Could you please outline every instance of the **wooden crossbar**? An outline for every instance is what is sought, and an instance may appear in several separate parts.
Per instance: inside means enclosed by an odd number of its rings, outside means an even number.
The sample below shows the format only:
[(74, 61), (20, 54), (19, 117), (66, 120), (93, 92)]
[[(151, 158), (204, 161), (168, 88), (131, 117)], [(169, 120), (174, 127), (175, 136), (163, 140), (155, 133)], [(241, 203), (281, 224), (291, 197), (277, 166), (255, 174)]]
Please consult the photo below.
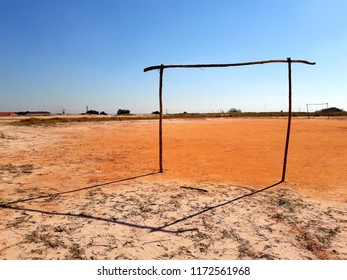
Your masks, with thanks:
[[(255, 65), (259, 64), (280, 63), (288, 63), (288, 60), (262, 60), (264, 61), (246, 62), (239, 63), (221, 64), (196, 64), (176, 65), (163, 65), (151, 66), (144, 69), (144, 73), (153, 70), (160, 70), (161, 66), (163, 69), (168, 68), (208, 68), (225, 67), (242, 66)], [(315, 62), (311, 62), (304, 60), (291, 60), (291, 63), (301, 63), (311, 65), (315, 65), (316, 63)]]

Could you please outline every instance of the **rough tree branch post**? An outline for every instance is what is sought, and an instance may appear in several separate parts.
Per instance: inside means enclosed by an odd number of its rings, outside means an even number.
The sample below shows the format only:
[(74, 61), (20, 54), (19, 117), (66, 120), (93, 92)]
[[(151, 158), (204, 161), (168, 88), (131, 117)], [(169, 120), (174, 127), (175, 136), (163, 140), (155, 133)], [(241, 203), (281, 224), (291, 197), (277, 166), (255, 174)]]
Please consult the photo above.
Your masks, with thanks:
[(315, 62), (311, 62), (304, 60), (292, 60), (290, 57), (285, 60), (268, 60), (248, 62), (235, 63), (225, 64), (197, 64), (175, 65), (162, 65), (151, 66), (144, 69), (144, 72), (155, 70), (159, 70), (159, 107), (160, 111), (159, 120), (159, 172), (162, 173), (163, 171), (163, 147), (162, 132), (163, 110), (162, 90), (163, 84), (163, 77), (164, 69), (169, 68), (206, 68), (229, 67), (246, 66), (263, 64), (278, 63), (287, 63), (288, 67), (288, 105), (288, 120), (286, 138), (284, 153), (283, 167), (282, 174), (281, 182), (285, 181), (287, 163), (287, 159), (289, 144), (291, 127), (292, 109), (292, 82), (291, 67), (292, 63), (298, 63), (310, 65), (315, 65)]

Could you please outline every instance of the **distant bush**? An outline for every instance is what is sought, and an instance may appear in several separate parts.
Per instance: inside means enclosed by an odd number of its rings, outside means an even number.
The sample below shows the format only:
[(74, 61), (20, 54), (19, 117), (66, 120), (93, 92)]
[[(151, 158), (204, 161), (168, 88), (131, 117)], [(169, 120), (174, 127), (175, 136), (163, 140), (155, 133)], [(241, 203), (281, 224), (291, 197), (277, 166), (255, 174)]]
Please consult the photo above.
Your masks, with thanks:
[(240, 109), (232, 108), (228, 110), (228, 113), (241, 113), (242, 111)]
[(95, 110), (89, 110), (85, 112), (87, 113), (85, 114), (98, 115), (99, 115), (99, 112)]
[(160, 114), (160, 112), (159, 111), (155, 111), (150, 114)]
[(124, 109), (120, 109), (117, 111), (117, 115), (121, 115), (130, 114), (130, 110)]
[(107, 115), (107, 113), (103, 111), (99, 113), (101, 114), (99, 115)]
[(29, 114), (29, 111), (24, 111), (26, 112), (16, 112), (17, 115), (25, 115)]

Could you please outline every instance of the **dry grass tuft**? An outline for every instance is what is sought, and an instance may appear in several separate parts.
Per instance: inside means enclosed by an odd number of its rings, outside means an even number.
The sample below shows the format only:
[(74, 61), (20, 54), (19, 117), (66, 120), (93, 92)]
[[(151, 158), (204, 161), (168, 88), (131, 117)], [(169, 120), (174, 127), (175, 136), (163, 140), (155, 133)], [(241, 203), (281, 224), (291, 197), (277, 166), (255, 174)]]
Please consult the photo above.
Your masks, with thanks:
[(0, 164), (0, 174), (5, 173), (11, 173), (9, 174), (19, 175), (23, 173), (26, 174), (31, 174), (33, 169), (33, 165), (31, 164), (18, 165), (8, 164)]

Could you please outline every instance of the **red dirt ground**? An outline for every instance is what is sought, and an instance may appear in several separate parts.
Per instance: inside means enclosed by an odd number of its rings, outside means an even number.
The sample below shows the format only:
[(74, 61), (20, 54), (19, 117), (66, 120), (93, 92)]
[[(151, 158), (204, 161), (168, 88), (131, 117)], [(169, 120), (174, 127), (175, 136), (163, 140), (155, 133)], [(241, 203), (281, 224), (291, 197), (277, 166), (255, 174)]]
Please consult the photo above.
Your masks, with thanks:
[[(5, 135), (22, 138), (21, 141), (8, 141), (14, 146), (1, 151), (1, 157), (4, 164), (30, 164), (43, 169), (40, 175), (31, 178), (32, 184), (49, 185), (62, 191), (86, 184), (108, 182), (158, 171), (158, 129), (156, 121), (132, 121), (126, 122), (88, 123), (64, 125), (53, 127), (8, 127), (2, 130)], [(146, 177), (151, 180), (162, 180), (222, 183), (250, 186), (260, 188), (279, 182), (281, 178), (287, 119), (208, 119), (204, 120), (164, 120), (164, 173)], [(347, 120), (335, 119), (294, 119), (292, 125), (292, 129), (289, 150), (286, 181), (298, 191), (313, 197), (343, 202), (347, 200), (346, 192), (347, 182)]]

